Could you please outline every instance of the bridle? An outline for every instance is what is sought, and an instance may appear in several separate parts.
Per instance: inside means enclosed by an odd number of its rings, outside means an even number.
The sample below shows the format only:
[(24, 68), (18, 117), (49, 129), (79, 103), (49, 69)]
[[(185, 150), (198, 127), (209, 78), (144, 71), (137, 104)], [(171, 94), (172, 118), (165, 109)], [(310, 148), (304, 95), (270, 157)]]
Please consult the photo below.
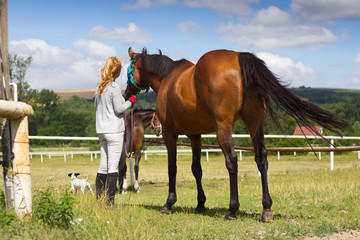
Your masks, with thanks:
[[(128, 79), (127, 81), (127, 85), (131, 85), (138, 89), (139, 90), (138, 93), (142, 90), (146, 90), (146, 94), (149, 90), (150, 86), (146, 87), (147, 88), (142, 88), (138, 86), (137, 85), (134, 81), (133, 77), (134, 67), (136, 62), (138, 58), (138, 56), (135, 57), (135, 58), (131, 60), (131, 64), (128, 66), (127, 71), (127, 75)], [(129, 87), (129, 91), (132, 96), (134, 96), (138, 94), (136, 93), (135, 95), (132, 93), (130, 88)]]
[(159, 136), (162, 134), (162, 126), (160, 122), (158, 120), (159, 124), (157, 125), (155, 125), (154, 120), (155, 122), (156, 111), (153, 115), (152, 119), (150, 123), (151, 132), (156, 135)]

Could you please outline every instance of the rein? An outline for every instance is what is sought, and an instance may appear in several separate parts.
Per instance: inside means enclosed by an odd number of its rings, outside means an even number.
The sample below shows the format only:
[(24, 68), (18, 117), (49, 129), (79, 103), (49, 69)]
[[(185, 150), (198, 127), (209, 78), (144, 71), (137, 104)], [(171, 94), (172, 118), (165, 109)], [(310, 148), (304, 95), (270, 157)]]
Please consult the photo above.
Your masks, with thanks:
[(126, 137), (127, 121), (127, 116), (126, 111), (124, 116), (125, 126), (125, 132), (124, 136), (125, 142), (125, 154), (127, 158), (131, 158), (132, 157), (133, 143), (133, 112), (133, 106), (131, 109), (131, 117), (130, 122), (131, 126), (130, 131), (130, 148), (128, 153), (127, 150), (127, 146)]

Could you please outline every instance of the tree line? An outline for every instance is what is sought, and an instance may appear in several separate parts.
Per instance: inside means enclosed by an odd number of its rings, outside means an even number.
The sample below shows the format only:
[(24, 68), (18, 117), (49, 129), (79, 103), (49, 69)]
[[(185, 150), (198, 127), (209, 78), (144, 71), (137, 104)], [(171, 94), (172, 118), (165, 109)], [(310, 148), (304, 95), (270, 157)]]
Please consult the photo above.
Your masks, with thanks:
[[(95, 129), (95, 111), (93, 99), (91, 100), (74, 96), (67, 100), (61, 101), (59, 96), (53, 91), (48, 89), (36, 90), (31, 88), (30, 84), (24, 80), (27, 68), (31, 64), (32, 58), (9, 54), (10, 81), (18, 83), (18, 95), (19, 101), (26, 102), (32, 106), (34, 110), (34, 115), (29, 121), (29, 134), (33, 136), (76, 136), (80, 137), (89, 136), (97, 136)], [(360, 136), (360, 94), (352, 91), (349, 97), (349, 92), (340, 93), (333, 90), (314, 89), (304, 88), (299, 89), (289, 89), (297, 95), (349, 121), (351, 126), (344, 133), (345, 136)], [(266, 119), (265, 130), (265, 134), (281, 134), (292, 135), (297, 124), (291, 117), (281, 112), (279, 120), (283, 129), (280, 131), (270, 119)], [(155, 109), (156, 95), (153, 91), (146, 94), (139, 94), (134, 108), (143, 109)], [(267, 146), (293, 146), (294, 143), (302, 146), (306, 146), (305, 140), (299, 139), (292, 140), (282, 139), (266, 139)], [(241, 119), (233, 125), (233, 132), (236, 134), (248, 134), (247, 130)], [(234, 139), (234, 144), (241, 146), (251, 146), (251, 139)], [(31, 144), (40, 145), (56, 145), (62, 143), (61, 141), (50, 141), (38, 140)], [(212, 139), (203, 139), (203, 143), (216, 144), (216, 140)], [(356, 141), (341, 141), (340, 144), (356, 144)], [(70, 144), (78, 146), (82, 144), (80, 141), (72, 141)], [(280, 111), (275, 105), (275, 110)], [(325, 104), (318, 104), (319, 101)], [(325, 134), (332, 134), (325, 131)], [(188, 141), (185, 139), (180, 141)]]

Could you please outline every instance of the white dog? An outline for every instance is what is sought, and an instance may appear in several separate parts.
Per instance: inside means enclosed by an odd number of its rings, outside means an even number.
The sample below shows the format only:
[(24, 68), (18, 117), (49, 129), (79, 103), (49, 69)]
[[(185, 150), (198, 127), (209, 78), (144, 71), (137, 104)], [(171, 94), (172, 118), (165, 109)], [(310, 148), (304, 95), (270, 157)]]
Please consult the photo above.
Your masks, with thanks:
[(77, 176), (81, 174), (78, 173), (69, 173), (68, 176), (71, 176), (71, 186), (70, 191), (75, 191), (75, 194), (79, 188), (82, 192), (84, 194), (85, 189), (88, 188), (92, 194), (93, 196), (94, 194), (91, 187), (89, 182), (87, 181), (89, 177), (89, 176), (85, 179), (78, 179)]

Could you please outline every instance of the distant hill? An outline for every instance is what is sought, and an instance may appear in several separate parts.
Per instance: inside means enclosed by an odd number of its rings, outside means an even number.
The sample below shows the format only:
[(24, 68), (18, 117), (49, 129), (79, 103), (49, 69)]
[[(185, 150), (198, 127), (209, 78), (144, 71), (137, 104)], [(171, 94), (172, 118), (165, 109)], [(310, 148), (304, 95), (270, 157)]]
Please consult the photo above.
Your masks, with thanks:
[[(300, 97), (305, 100), (317, 105), (329, 104), (333, 103), (344, 102), (349, 102), (353, 97), (358, 96), (360, 97), (360, 89), (342, 89), (320, 88), (311, 88), (301, 87), (299, 88), (289, 88), (294, 94)], [(90, 100), (94, 98), (95, 93), (95, 89), (86, 89), (82, 90), (69, 90), (53, 91), (60, 96), (61, 101), (68, 99), (73, 96), (76, 96)], [(154, 92), (150, 92), (150, 94), (143, 94), (137, 95), (138, 100), (144, 100), (142, 105), (149, 101), (151, 102), (156, 101), (156, 95)], [(146, 107), (154, 108), (154, 106), (147, 105)]]
[(352, 98), (356, 96), (360, 96), (360, 89), (342, 89), (320, 88), (311, 88), (301, 87), (299, 88), (290, 88), (289, 90), (293, 92), (296, 95), (307, 101), (317, 105), (329, 104), (343, 102), (349, 102)]
[(61, 101), (66, 100), (72, 97), (72, 96), (76, 96), (90, 100), (94, 98), (95, 93), (95, 89), (84, 89), (82, 90), (60, 90), (54, 91), (60, 98)]

